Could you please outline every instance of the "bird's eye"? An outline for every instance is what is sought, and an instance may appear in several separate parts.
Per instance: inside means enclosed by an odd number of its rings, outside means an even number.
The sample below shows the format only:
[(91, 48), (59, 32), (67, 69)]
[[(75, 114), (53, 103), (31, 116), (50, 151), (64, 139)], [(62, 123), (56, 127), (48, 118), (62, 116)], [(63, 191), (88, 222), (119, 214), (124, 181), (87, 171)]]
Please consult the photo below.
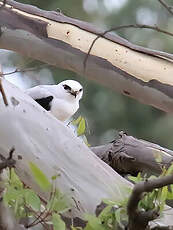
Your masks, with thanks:
[(63, 84), (64, 89), (67, 90), (71, 90), (71, 87), (65, 84), (64, 86)]
[(82, 91), (82, 87), (79, 91), (80, 93)]

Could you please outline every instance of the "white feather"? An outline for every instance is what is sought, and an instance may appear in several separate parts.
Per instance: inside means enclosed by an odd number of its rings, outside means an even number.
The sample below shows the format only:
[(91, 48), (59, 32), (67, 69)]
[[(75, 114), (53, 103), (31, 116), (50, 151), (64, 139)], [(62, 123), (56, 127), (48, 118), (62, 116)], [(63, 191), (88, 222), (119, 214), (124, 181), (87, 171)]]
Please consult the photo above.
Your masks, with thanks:
[[(81, 84), (79, 82), (72, 80), (67, 80), (62, 82), (61, 82), (57, 85), (40, 85), (26, 90), (25, 92), (35, 100), (38, 99), (47, 98), (45, 97), (53, 96), (53, 100), (50, 104), (50, 112), (58, 119), (62, 121), (65, 121), (69, 119), (79, 108), (79, 102), (82, 97), (83, 93)], [(63, 87), (66, 86), (70, 87), (71, 90), (67, 90)], [(75, 96), (70, 93), (76, 93), (76, 96)]]

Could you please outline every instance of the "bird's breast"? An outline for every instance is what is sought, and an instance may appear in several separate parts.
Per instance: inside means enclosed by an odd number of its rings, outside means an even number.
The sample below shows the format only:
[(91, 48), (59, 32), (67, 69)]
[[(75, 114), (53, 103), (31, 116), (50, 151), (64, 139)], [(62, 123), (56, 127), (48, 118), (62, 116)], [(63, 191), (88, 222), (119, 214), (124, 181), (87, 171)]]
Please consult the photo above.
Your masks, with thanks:
[(75, 103), (71, 102), (68, 102), (64, 100), (58, 99), (54, 99), (51, 103), (51, 111), (54, 116), (58, 119), (62, 121), (68, 120), (78, 109), (79, 107), (79, 103), (73, 102)]

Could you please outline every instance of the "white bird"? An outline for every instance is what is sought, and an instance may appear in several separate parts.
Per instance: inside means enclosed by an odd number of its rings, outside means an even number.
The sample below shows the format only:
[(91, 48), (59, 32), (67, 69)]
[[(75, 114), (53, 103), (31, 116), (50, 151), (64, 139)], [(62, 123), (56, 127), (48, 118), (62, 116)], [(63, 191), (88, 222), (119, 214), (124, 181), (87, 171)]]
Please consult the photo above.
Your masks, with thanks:
[(30, 96), (45, 109), (50, 112), (58, 119), (62, 121), (65, 121), (69, 119), (79, 108), (79, 102), (82, 97), (83, 93), (83, 88), (79, 82), (72, 80), (66, 80), (61, 82), (57, 85), (40, 85), (26, 90), (25, 92)]

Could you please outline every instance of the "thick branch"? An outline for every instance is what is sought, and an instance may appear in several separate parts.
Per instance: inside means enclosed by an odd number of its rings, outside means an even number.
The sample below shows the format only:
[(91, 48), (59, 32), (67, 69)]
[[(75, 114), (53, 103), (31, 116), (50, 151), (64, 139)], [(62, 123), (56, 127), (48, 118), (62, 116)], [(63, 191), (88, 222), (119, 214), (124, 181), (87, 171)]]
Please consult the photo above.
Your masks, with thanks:
[(92, 147), (91, 150), (100, 158), (105, 162), (111, 166), (114, 170), (121, 174), (128, 174), (126, 173), (137, 174), (140, 170), (140, 172), (144, 172), (149, 174), (153, 174), (153, 173), (157, 175), (161, 173), (161, 166), (169, 167), (173, 160), (173, 151), (167, 149), (155, 144), (129, 136), (122, 132), (119, 133), (119, 138), (115, 139), (112, 143), (102, 146)]
[(84, 63), (84, 69), (86, 69), (87, 61), (91, 52), (92, 49), (98, 39), (105, 36), (106, 34), (110, 32), (119, 30), (124, 29), (131, 28), (144, 29), (148, 29), (156, 31), (162, 33), (172, 36), (173, 36), (173, 33), (170, 32), (159, 28), (160, 27), (154, 26), (153, 26), (142, 24), (130, 24), (126, 25), (122, 25), (115, 27), (112, 28), (105, 31), (97, 36), (93, 41), (85, 58)]
[(108, 33), (98, 39), (94, 46), (88, 59), (86, 71), (84, 73), (84, 60), (93, 41), (98, 35), (104, 33), (93, 26), (87, 23), (74, 19), (65, 16), (61, 13), (44, 11), (34, 7), (9, 0), (7, 0), (5, 6), (0, 2), (1, 7), (0, 10), (0, 25), (1, 29), (0, 44), (0, 48), (11, 50), (15, 51), (25, 56), (33, 57), (46, 63), (70, 70), (82, 75), (86, 75), (90, 79), (94, 80), (119, 92), (128, 96), (135, 98), (141, 102), (147, 104), (154, 106), (167, 112), (173, 112), (173, 82), (172, 77), (173, 67), (172, 63), (173, 59), (173, 55), (166, 53), (148, 49), (134, 45), (118, 36)]

